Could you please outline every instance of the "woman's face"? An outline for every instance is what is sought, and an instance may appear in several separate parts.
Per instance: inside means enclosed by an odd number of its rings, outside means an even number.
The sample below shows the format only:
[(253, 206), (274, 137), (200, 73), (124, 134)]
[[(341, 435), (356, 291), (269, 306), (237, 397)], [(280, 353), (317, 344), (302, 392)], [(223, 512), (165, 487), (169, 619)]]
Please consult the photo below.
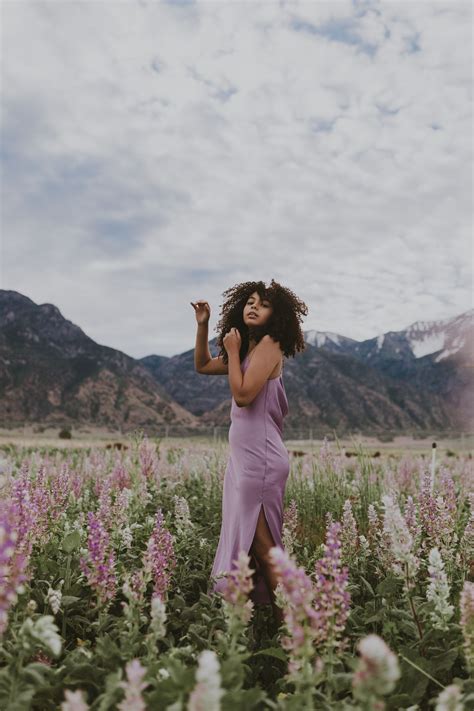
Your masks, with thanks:
[(273, 311), (272, 305), (269, 300), (265, 298), (261, 299), (257, 291), (254, 291), (248, 298), (244, 308), (243, 318), (246, 325), (263, 325), (270, 317)]

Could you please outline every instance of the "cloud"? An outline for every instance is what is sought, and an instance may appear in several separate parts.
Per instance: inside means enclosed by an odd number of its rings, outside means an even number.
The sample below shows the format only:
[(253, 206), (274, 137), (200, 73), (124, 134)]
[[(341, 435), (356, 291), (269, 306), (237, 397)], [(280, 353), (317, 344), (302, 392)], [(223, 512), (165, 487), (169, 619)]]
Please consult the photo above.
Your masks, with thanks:
[(2, 130), (2, 288), (16, 289), (38, 302), (53, 302), (94, 339), (138, 357), (151, 353), (170, 355), (194, 347), (195, 318), (189, 302), (203, 297), (212, 304), (211, 338), (224, 289), (242, 280), (274, 278), (293, 289), (309, 306), (306, 329), (328, 330), (361, 339), (404, 327), (417, 319), (446, 318), (470, 308), (472, 203), (471, 76), (471, 8), (467, 3), (273, 2), (247, 3), (145, 2), (108, 3), (9, 2), (3, 9)]

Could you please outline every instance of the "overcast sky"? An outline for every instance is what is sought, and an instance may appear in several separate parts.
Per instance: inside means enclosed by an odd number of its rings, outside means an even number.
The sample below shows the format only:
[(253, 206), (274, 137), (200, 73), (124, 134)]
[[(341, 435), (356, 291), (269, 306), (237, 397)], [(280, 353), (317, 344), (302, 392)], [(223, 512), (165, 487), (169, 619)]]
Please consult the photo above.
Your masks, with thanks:
[(356, 2), (236, 1), (204, 2), (34, 1), (2, 2), (2, 235), (1, 288), (17, 290), (39, 303), (50, 302), (98, 342), (139, 357), (153, 353), (170, 356), (194, 347), (196, 322), (190, 300), (207, 299), (211, 305), (210, 338), (214, 337), (223, 291), (237, 282), (273, 278), (294, 290), (310, 309), (302, 328), (334, 332), (360, 340), (419, 321), (454, 317), (472, 307), (472, 73), (471, 2)]

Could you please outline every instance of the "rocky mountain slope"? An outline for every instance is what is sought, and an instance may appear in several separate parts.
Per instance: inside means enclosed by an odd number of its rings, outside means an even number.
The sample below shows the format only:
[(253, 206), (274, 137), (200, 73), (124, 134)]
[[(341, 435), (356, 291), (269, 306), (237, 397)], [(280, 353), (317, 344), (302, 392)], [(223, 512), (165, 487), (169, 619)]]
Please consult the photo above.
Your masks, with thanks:
[[(458, 317), (435, 322), (416, 322), (403, 331), (391, 332), (360, 342), (331, 332), (305, 331), (306, 350), (284, 363), (284, 382), (291, 410), (285, 421), (286, 426), (297, 429), (308, 429), (308, 423), (342, 431), (382, 431), (387, 430), (414, 431), (437, 430), (472, 431), (474, 424), (474, 381), (473, 377), (474, 311), (470, 310)], [(151, 355), (141, 359), (142, 363), (173, 398), (207, 423), (224, 426), (229, 425), (230, 393), (227, 376), (206, 376), (194, 372), (194, 349), (169, 358)], [(216, 338), (209, 342), (211, 355), (217, 355)]]
[(16, 426), (25, 422), (62, 423), (90, 423), (118, 428), (154, 427), (165, 424), (198, 425), (198, 419), (172, 399), (167, 392), (138, 361), (119, 351), (97, 344), (78, 327), (63, 317), (57, 307), (51, 304), (37, 305), (29, 298), (17, 292), (0, 290), (0, 427)]
[[(63, 317), (53, 304), (39, 305), (17, 291), (0, 291), (0, 426), (18, 425), (27, 422), (96, 424), (128, 431), (137, 427), (150, 431), (161, 429), (165, 425), (189, 431), (230, 424), (230, 392), (227, 376), (205, 376), (194, 371), (194, 348), (172, 357), (152, 355), (137, 360), (117, 350), (97, 344), (78, 327)], [(331, 332), (305, 331), (306, 350), (285, 361), (283, 379), (291, 409), (285, 423), (286, 430), (334, 429), (338, 432), (379, 432), (472, 431), (474, 424), (473, 398), (474, 314), (473, 309), (455, 318), (431, 322), (419, 321), (398, 332), (389, 332), (361, 342)], [(217, 355), (216, 338), (209, 342), (211, 354)]]

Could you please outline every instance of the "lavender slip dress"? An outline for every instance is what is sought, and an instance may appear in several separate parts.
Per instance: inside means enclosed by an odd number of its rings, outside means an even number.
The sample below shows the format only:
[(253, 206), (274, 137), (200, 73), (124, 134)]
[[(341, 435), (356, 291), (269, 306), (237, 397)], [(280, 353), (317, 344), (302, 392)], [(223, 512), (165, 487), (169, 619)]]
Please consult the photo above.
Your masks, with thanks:
[[(212, 581), (210, 592), (224, 592), (227, 578), (221, 576), (236, 567), (234, 563), (241, 549), (249, 553), (255, 534), (259, 513), (262, 506), (275, 545), (282, 548), (283, 504), (285, 487), (289, 472), (289, 454), (282, 440), (283, 420), (288, 413), (288, 402), (281, 373), (278, 377), (268, 379), (250, 405), (245, 407), (238, 407), (232, 397), (229, 437), (230, 452), (223, 483), (222, 520), (220, 535), (211, 573), (217, 580)], [(249, 596), (255, 604), (271, 604), (270, 593), (259, 567), (254, 579), (255, 586)], [(240, 364), (244, 373), (248, 365), (248, 354)]]

